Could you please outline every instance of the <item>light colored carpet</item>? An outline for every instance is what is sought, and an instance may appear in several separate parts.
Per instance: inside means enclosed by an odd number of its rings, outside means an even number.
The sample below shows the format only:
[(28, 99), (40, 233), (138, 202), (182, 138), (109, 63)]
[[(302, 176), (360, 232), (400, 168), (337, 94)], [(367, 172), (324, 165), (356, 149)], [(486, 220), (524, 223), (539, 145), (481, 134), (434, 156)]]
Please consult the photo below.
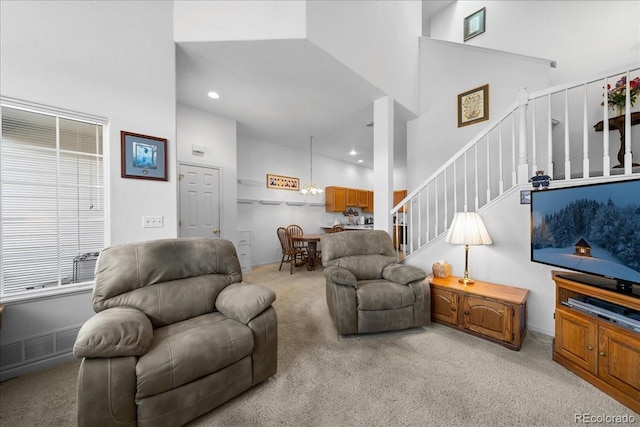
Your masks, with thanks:
[[(279, 349), (278, 372), (275, 376), (189, 424), (189, 427), (212, 426), (554, 426), (576, 426), (575, 414), (633, 416), (636, 424), (640, 424), (640, 416), (552, 361), (550, 337), (530, 332), (525, 339), (521, 351), (517, 352), (439, 324), (405, 331), (346, 337), (338, 337), (327, 311), (322, 270), (310, 272), (298, 267), (291, 276), (286, 265), (280, 273), (276, 264), (259, 267), (244, 277), (246, 283), (261, 284), (274, 290), (278, 296), (275, 305), (278, 316)], [(5, 426), (75, 426), (75, 384), (78, 362), (72, 362), (48, 371), (0, 383), (0, 425)]]

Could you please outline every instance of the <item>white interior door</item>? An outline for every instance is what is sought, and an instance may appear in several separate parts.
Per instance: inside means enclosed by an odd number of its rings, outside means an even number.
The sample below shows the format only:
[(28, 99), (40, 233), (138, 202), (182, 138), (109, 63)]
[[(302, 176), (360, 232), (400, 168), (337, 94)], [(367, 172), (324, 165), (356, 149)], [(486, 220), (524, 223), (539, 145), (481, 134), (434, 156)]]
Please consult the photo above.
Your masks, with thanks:
[(180, 222), (180, 237), (220, 237), (220, 169), (183, 164), (179, 164)]

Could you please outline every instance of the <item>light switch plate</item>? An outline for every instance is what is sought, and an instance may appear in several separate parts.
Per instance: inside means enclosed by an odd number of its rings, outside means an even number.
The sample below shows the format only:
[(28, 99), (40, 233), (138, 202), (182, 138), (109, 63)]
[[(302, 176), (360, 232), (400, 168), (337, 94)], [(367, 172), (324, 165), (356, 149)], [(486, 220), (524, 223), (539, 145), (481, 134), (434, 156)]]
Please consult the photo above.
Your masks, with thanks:
[(145, 228), (162, 228), (164, 225), (163, 216), (159, 215), (154, 215), (156, 216), (143, 216), (142, 219), (142, 227)]

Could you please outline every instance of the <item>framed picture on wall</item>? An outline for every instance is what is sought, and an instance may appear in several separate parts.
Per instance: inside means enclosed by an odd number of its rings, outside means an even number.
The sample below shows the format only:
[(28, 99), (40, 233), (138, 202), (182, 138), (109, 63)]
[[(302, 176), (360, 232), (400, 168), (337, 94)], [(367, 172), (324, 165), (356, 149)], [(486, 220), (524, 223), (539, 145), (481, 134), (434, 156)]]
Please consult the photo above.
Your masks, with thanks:
[(473, 124), (479, 122), (489, 120), (489, 85), (487, 84), (467, 91), (458, 95), (458, 127), (461, 127)]
[(483, 8), (464, 18), (464, 42), (480, 34), (485, 32), (485, 28), (486, 12), (485, 8)]
[(121, 177), (126, 178), (130, 178), (156, 180), (167, 181), (167, 139), (123, 131), (121, 131)]
[(295, 191), (299, 190), (299, 178), (284, 176), (277, 175), (273, 174), (267, 174), (267, 188), (274, 189), (294, 190)]

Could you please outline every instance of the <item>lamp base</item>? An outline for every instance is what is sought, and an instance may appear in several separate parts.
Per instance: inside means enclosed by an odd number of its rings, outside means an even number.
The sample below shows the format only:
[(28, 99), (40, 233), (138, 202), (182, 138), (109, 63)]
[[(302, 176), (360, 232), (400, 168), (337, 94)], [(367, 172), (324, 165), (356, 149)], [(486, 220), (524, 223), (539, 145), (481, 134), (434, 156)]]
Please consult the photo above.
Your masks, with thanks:
[(464, 284), (465, 285), (470, 285), (474, 283), (474, 280), (470, 278), (466, 277), (462, 278), (459, 278), (459, 282)]

